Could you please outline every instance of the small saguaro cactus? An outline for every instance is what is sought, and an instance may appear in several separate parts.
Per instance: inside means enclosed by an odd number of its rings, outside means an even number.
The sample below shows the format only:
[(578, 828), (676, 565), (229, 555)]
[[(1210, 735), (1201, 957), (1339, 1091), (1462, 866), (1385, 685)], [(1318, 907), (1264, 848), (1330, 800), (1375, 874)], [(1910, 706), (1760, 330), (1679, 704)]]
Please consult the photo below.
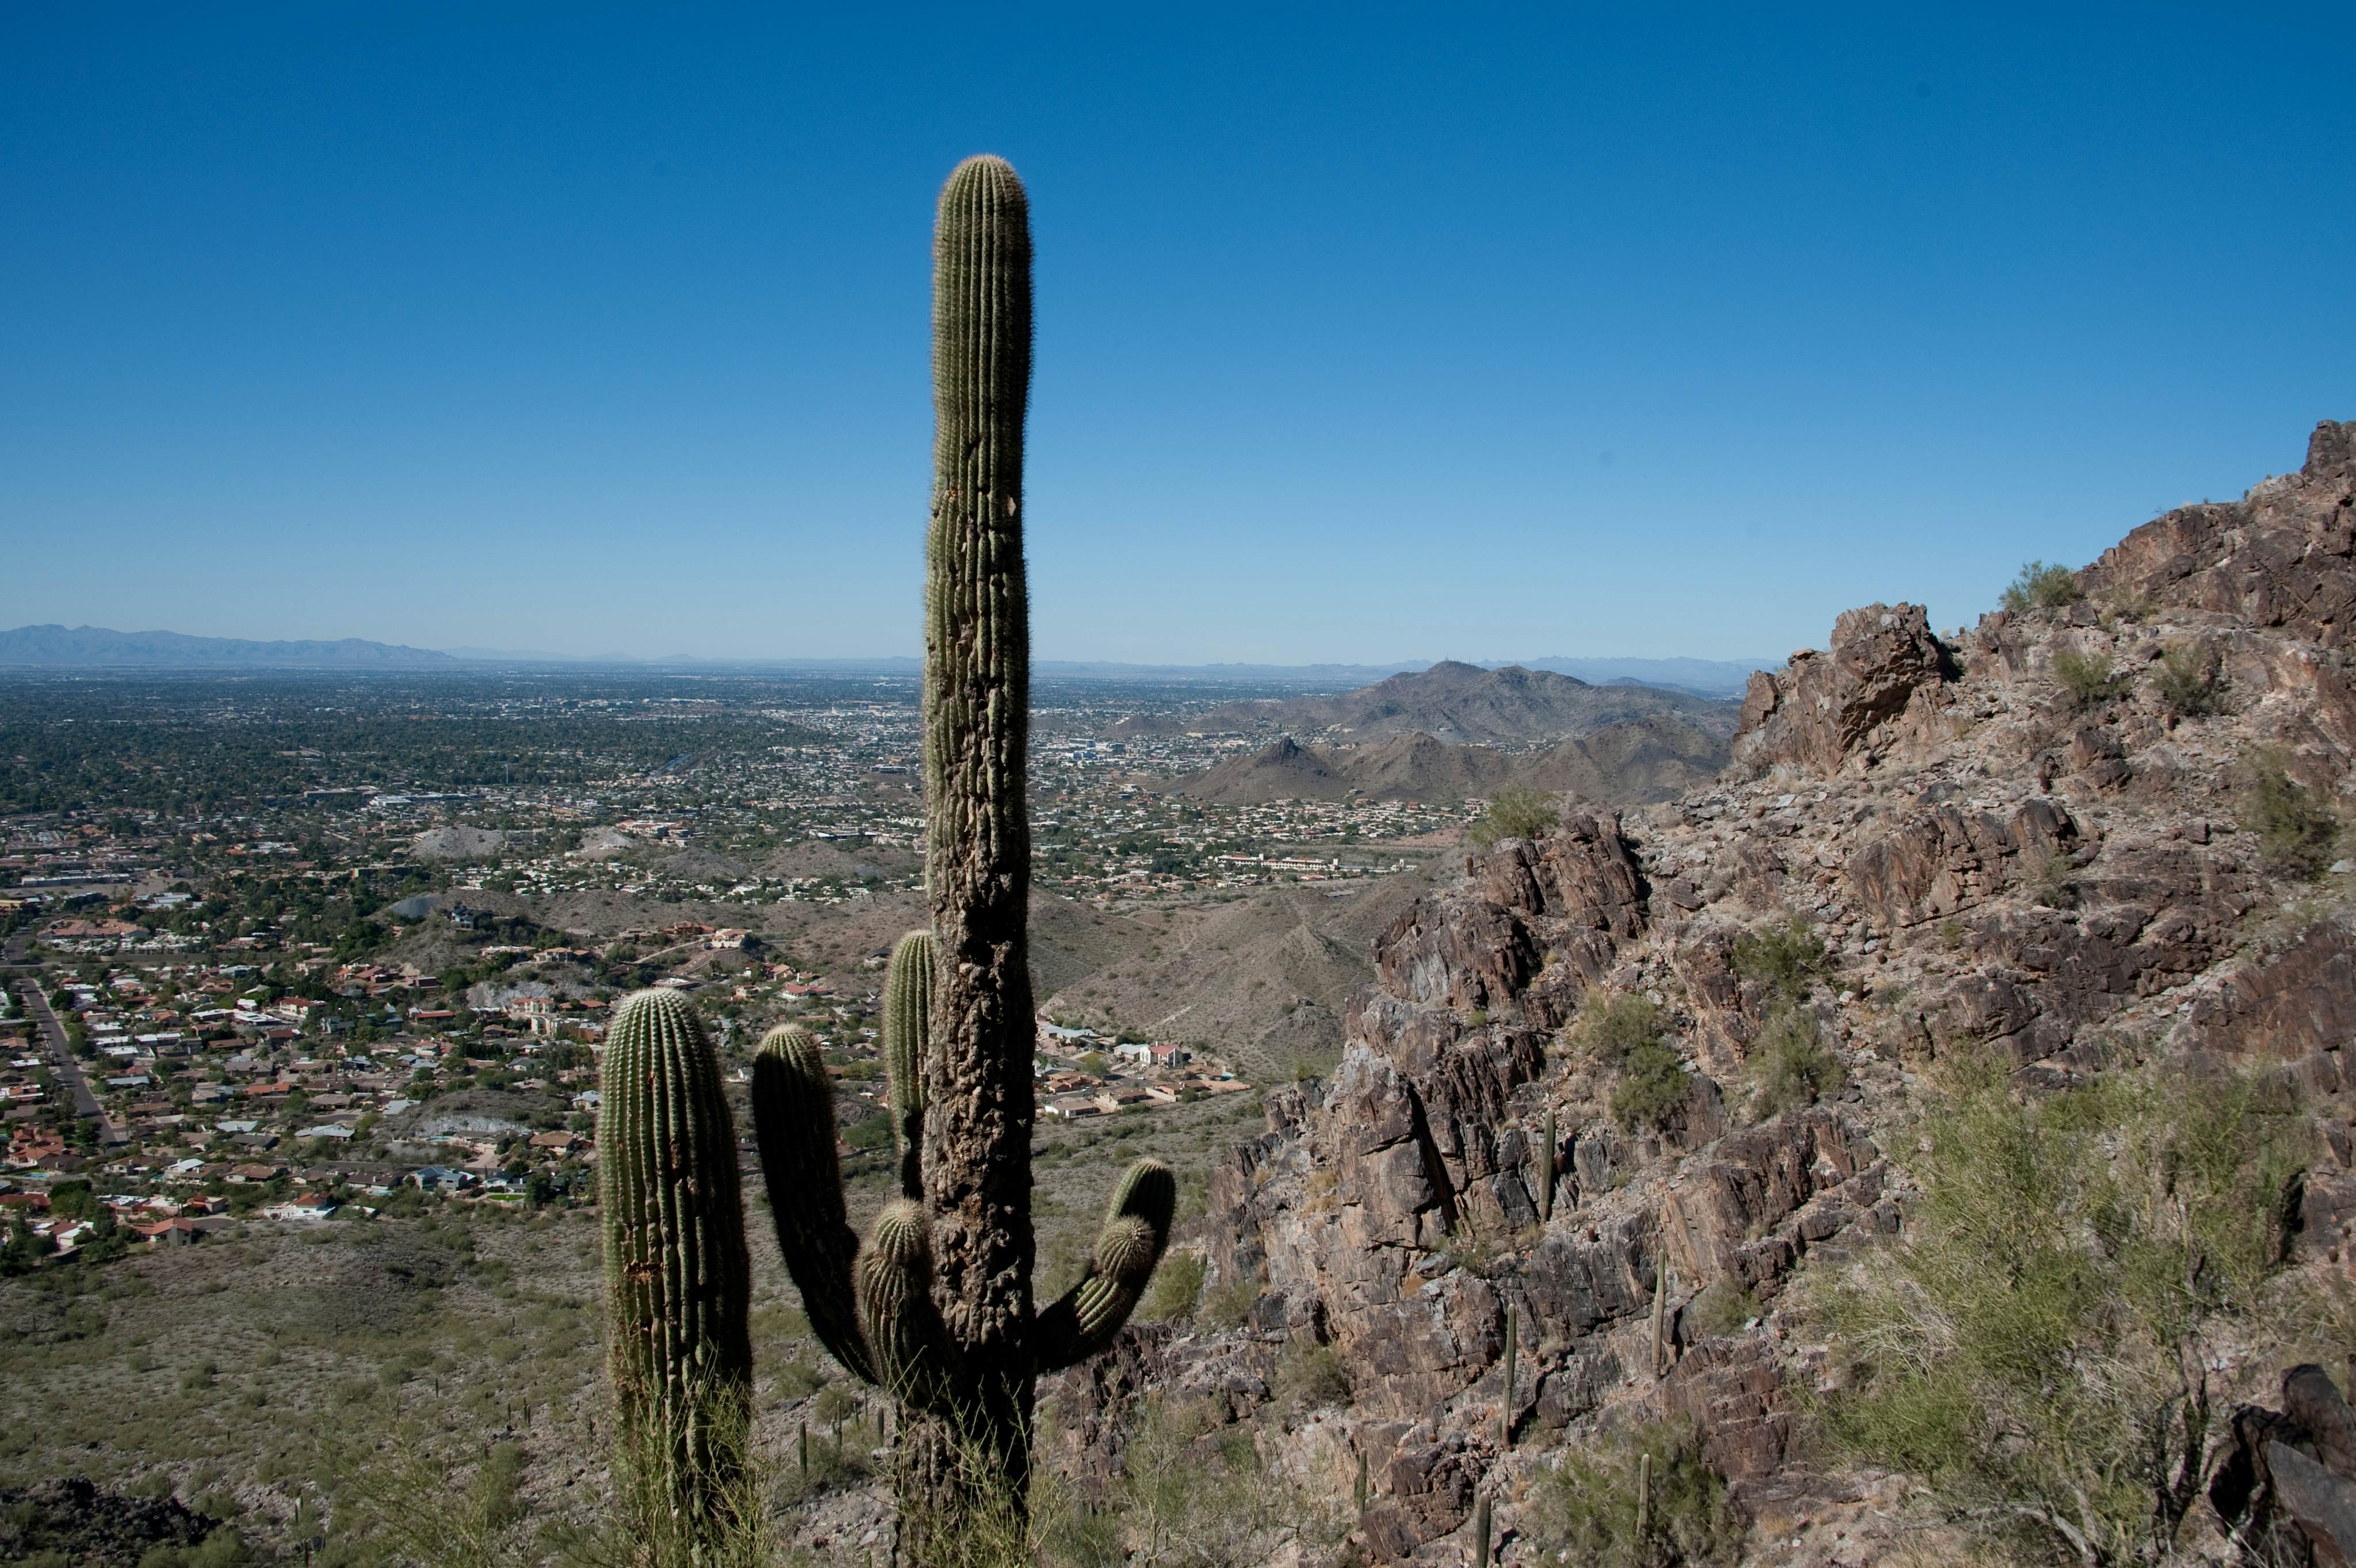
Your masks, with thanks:
[(612, 1382), (629, 1454), (669, 1473), (646, 1478), (696, 1530), (716, 1524), (736, 1481), (750, 1395), (749, 1272), (733, 1126), (713, 1048), (691, 1004), (671, 990), (632, 993), (616, 1008), (609, 1030), (601, 1079), (599, 1185), (604, 1230)]
[(1503, 1355), (1503, 1409), (1500, 1432), (1500, 1446), (1506, 1448), (1512, 1447), (1515, 1413), (1515, 1387), (1516, 1373), (1518, 1329), (1516, 1308), (1510, 1303), (1505, 1306)]
[(836, 1155), (832, 1093), (813, 1040), (790, 1026), (771, 1032), (755, 1059), (752, 1091), (757, 1139), (781, 1248), (815, 1334), (851, 1373), (885, 1388), (901, 1405), (898, 1491), (904, 1552), (919, 1565), (945, 1562), (988, 1516), (1022, 1518), (1027, 1488), (1034, 1378), (1104, 1349), (1135, 1306), (1168, 1242), (1176, 1184), (1165, 1166), (1141, 1160), (1120, 1181), (1083, 1277), (1055, 1304), (1033, 1306), (1031, 1156), (1034, 1016), (1026, 950), (1030, 845), (1025, 803), (1028, 709), (1027, 594), (1023, 551), (1023, 463), (1032, 338), (1031, 249), (1026, 196), (1012, 167), (991, 156), (959, 165), (940, 194), (935, 248), (936, 468), (926, 548), (924, 744), (931, 929), (902, 940), (887, 977), (884, 1030), (902, 1195), (878, 1216), (863, 1248), (848, 1225)]
[(1549, 1106), (1544, 1113), (1542, 1142), (1537, 1163), (1539, 1178), (1538, 1208), (1541, 1224), (1550, 1222), (1557, 1187), (1558, 1149), (1556, 1112)]

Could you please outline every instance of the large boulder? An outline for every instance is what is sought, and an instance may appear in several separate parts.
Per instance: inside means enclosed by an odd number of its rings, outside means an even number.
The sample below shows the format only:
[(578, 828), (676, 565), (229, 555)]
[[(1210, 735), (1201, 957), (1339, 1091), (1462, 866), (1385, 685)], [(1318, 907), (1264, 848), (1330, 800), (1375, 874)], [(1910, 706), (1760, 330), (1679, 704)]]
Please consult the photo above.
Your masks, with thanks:
[(1735, 760), (1756, 773), (1781, 766), (1821, 776), (1834, 774), (1854, 759), (1866, 764), (1898, 737), (1908, 717), (1926, 718), (1953, 668), (1944, 650), (1931, 631), (1923, 607), (1902, 603), (1894, 607), (1877, 604), (1845, 612), (1836, 621), (1829, 651), (1800, 650), (1781, 671), (1758, 671), (1751, 677), (1734, 747)]

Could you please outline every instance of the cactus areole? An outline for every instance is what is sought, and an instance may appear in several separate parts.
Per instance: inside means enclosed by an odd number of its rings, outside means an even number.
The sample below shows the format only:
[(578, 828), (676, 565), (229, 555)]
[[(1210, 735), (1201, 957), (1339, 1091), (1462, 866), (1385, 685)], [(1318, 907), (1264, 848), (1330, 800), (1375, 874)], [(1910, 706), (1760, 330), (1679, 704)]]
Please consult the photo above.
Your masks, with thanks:
[(832, 1090), (814, 1040), (792, 1026), (771, 1031), (754, 1061), (751, 1101), (780, 1247), (815, 1333), (848, 1370), (887, 1390), (902, 1407), (896, 1479), (905, 1558), (921, 1565), (951, 1560), (967, 1526), (986, 1511), (1023, 1516), (1035, 1377), (1103, 1351), (1136, 1306), (1167, 1244), (1177, 1193), (1168, 1168), (1141, 1160), (1120, 1180), (1084, 1274), (1060, 1300), (1034, 1312), (1031, 1164), (1034, 1019), (1026, 953), (1030, 841), (1025, 815), (1028, 647), (1022, 521), (1022, 463), (1031, 349), (1030, 247), (1025, 193), (1003, 160), (977, 156), (957, 168), (939, 199), (935, 274), (936, 473), (926, 548), (924, 716), (931, 931), (910, 933), (893, 953), (883, 1026), (902, 1195), (878, 1216), (863, 1246), (848, 1224), (836, 1155)]

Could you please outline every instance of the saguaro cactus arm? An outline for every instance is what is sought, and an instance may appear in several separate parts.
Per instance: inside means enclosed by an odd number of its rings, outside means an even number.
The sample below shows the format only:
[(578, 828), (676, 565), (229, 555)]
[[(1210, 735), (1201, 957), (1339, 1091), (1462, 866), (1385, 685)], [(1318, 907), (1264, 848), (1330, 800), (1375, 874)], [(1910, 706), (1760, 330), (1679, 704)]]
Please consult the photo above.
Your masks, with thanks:
[(879, 1215), (857, 1264), (860, 1319), (879, 1381), (899, 1402), (944, 1416), (954, 1415), (955, 1353), (932, 1299), (933, 1268), (928, 1219), (920, 1205), (905, 1199), (887, 1204)]
[(1116, 1191), (1087, 1270), (1078, 1283), (1040, 1314), (1033, 1337), (1038, 1370), (1049, 1371), (1084, 1360), (1104, 1350), (1135, 1309), (1167, 1244), (1174, 1215), (1176, 1193), (1174, 1178), (1166, 1165), (1142, 1159), (1130, 1166)]
[(845, 1369), (870, 1383), (879, 1380), (860, 1326), (852, 1277), (860, 1243), (847, 1219), (839, 1158), (832, 1091), (817, 1041), (807, 1031), (788, 1024), (765, 1035), (753, 1064), (751, 1093), (757, 1144), (780, 1251), (800, 1294), (814, 1334)]
[(929, 1047), (931, 999), (937, 946), (928, 929), (905, 934), (894, 948), (887, 971), (882, 1029), (903, 1198), (919, 1202), (923, 1199), (922, 1165), (926, 1095), (924, 1069)]

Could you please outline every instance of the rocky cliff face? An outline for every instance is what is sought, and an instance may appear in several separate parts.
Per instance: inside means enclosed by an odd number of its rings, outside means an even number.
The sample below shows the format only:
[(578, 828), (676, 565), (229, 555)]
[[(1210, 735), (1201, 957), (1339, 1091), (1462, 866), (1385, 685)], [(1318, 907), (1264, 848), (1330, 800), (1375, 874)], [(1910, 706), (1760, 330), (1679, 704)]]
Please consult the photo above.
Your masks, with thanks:
[[(2235, 817), (2248, 757), (2270, 747), (2294, 778), (2346, 803), (2356, 774), (2356, 712), (2347, 633), (2356, 604), (2356, 426), (2322, 425), (2305, 467), (2231, 505), (2186, 508), (2139, 529), (2077, 578), (2086, 596), (2067, 607), (1988, 618), (1953, 643), (1933, 636), (1921, 607), (1872, 606), (1840, 617), (1829, 647), (1753, 680), (1731, 770), (1713, 788), (1625, 818), (1575, 811), (1539, 842), (1505, 842), (1398, 918), (1376, 941), (1378, 982), (1351, 1004), (1346, 1055), (1331, 1079), (1275, 1097), (1269, 1131), (1219, 1169), (1201, 1238), (1213, 1282), (1253, 1282), (1262, 1292), (1239, 1332), (1141, 1330), (1093, 1384), (1064, 1391), (1076, 1464), (1123, 1395), (1156, 1382), (1215, 1398), (1232, 1418), (1263, 1423), (1262, 1448), (1340, 1498), (1363, 1457), (1370, 1485), (1360, 1544), (1388, 1560), (1458, 1561), (1477, 1487), (1494, 1498), (1513, 1559), (1523, 1482), (1606, 1417), (1687, 1413), (1751, 1520), (1759, 1562), (1874, 1562), (1893, 1539), (1869, 1503), (1891, 1482), (1817, 1469), (1794, 1446), (1793, 1399), (1821, 1355), (1777, 1309), (1794, 1274), (1904, 1225), (1906, 1189), (1889, 1155), (1922, 1062), (1968, 1043), (1997, 1047), (2031, 1084), (2094, 1071), (2114, 1040), (2273, 1065), (2305, 1085), (2334, 1157), (2307, 1177), (2297, 1254), (2304, 1267), (2336, 1273), (2356, 1189), (2348, 1174), (2356, 1071), (2340, 1060), (2356, 1028), (2356, 929), (2345, 863), (2316, 883), (2286, 883)], [(1798, 917), (1827, 944), (1834, 973), (1815, 1006), (1847, 1081), (1830, 1101), (1752, 1122), (1739, 1107), (1770, 999), (1732, 963), (1737, 938)], [(1664, 1009), (1693, 1090), (1665, 1129), (1633, 1135), (1614, 1122), (1599, 1071), (1564, 1046), (1564, 1026), (1594, 996), (1641, 993)], [(1271, 1401), (1278, 1368), (1306, 1343), (1335, 1346), (1351, 1382), (1346, 1402), (1304, 1412)], [(1759, 1314), (1729, 1332), (1704, 1331), (1694, 1301), (1718, 1281), (1747, 1289)], [(1537, 1170), (1549, 1157), (1563, 1173), (1550, 1220), (1539, 1222)], [(1500, 1363), (1508, 1306), (1520, 1323), (1520, 1369), (1509, 1390)], [(2255, 1390), (2280, 1368), (2229, 1369)]]

